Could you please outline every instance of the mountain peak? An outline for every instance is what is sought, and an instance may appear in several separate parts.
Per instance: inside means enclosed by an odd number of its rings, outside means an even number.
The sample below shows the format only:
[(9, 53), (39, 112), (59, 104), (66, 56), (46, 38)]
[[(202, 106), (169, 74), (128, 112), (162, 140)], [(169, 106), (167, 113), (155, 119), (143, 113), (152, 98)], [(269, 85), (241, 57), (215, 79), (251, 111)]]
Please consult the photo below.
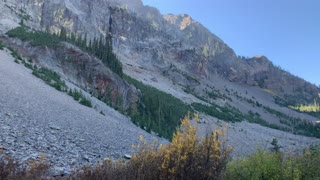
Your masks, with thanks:
[(267, 58), (263, 55), (254, 55), (253, 58), (260, 58), (258, 59), (263, 58)]

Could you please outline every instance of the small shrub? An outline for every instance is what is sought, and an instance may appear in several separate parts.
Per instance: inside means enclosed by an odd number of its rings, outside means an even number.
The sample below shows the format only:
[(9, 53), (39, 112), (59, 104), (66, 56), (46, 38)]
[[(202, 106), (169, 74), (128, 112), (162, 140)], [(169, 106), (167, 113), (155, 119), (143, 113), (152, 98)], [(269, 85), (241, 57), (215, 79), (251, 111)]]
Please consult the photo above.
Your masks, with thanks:
[(274, 138), (271, 143), (272, 147), (272, 150), (275, 152), (279, 152), (280, 151), (280, 147), (281, 149), (282, 147), (278, 145), (278, 140), (275, 138)]
[(13, 61), (18, 64), (20, 64), (20, 62), (16, 59)]
[(75, 89), (73, 90), (69, 89), (68, 94), (73, 97), (75, 101), (77, 101), (81, 104), (88, 107), (92, 107), (92, 105), (91, 101), (84, 96), (81, 91), (79, 91)]
[(92, 107), (92, 105), (91, 101), (87, 99), (85, 97), (80, 100), (80, 104), (81, 104), (88, 107)]
[(6, 46), (2, 43), (4, 42), (0, 41), (0, 50), (3, 50)]

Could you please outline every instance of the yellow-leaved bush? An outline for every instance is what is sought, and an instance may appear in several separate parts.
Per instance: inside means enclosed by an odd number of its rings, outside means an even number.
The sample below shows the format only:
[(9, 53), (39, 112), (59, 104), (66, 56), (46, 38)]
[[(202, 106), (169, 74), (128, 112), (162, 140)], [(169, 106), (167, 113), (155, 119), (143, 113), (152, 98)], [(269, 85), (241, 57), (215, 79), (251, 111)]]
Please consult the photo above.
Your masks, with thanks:
[[(174, 135), (171, 143), (166, 145), (159, 145), (155, 143), (151, 145), (147, 144), (143, 139), (138, 149), (139, 149), (138, 153), (134, 155), (130, 161), (130, 166), (135, 174), (135, 178), (140, 179), (214, 179), (221, 178), (226, 166), (230, 154), (232, 150), (231, 148), (227, 148), (223, 139), (223, 131), (215, 131), (203, 138), (197, 138), (197, 129), (192, 124), (190, 120), (190, 115), (186, 115), (182, 121), (180, 129), (178, 129)], [(198, 115), (196, 114), (193, 119), (198, 122)]]

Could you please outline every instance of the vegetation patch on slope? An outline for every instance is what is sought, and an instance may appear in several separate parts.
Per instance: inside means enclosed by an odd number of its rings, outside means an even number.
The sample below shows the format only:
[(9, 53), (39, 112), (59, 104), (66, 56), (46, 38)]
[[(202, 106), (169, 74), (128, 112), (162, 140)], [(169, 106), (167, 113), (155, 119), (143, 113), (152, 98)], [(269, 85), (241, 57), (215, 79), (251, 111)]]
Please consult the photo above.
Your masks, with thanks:
[(5, 46), (1, 40), (0, 43), (0, 50), (3, 50)]
[(180, 125), (180, 119), (189, 111), (191, 111), (190, 107), (182, 102), (182, 101), (171, 95), (163, 92), (153, 87), (145, 85), (141, 82), (134, 79), (128, 76), (124, 76), (127, 81), (132, 84), (141, 91), (141, 95), (140, 100), (136, 109), (132, 109), (129, 113), (132, 118), (133, 122), (149, 132), (153, 131), (157, 133), (161, 136), (166, 138), (171, 139), (173, 134), (178, 126)]
[(75, 89), (71, 90), (73, 89), (69, 89), (68, 92), (69, 95), (73, 97), (74, 100), (79, 102), (79, 103), (88, 107), (92, 107), (92, 105), (91, 101), (84, 96), (81, 91), (79, 91)]
[(46, 32), (38, 31), (33, 31), (28, 28), (24, 26), (20, 26), (7, 32), (7, 35), (10, 37), (14, 37), (18, 38), (23, 41), (30, 41), (31, 45), (35, 46), (39, 46), (56, 47), (59, 45), (60, 41), (59, 37)]
[[(18, 64), (22, 64), (29, 69), (32, 70), (32, 74), (37, 77), (41, 79), (47, 84), (55, 88), (56, 90), (67, 93), (71, 96), (77, 101), (81, 104), (88, 107), (92, 107), (92, 105), (91, 101), (82, 94), (81, 91), (69, 89), (65, 83), (57, 73), (47, 68), (41, 67), (34, 65), (32, 59), (28, 59), (26, 62), (26, 58), (24, 58), (18, 54), (18, 52), (14, 49), (10, 47), (6, 47), (12, 52), (11, 53), (12, 57), (16, 59), (13, 61)], [(7, 46), (3, 45), (3, 48)]]
[(281, 112), (276, 110), (269, 107), (263, 106), (264, 109), (271, 114), (273, 114), (276, 116), (280, 119), (280, 123), (285, 125), (288, 127), (282, 130), (296, 134), (312, 137), (315, 137), (320, 138), (320, 123), (315, 124), (315, 123), (298, 118), (291, 117)]
[(246, 121), (259, 124), (263, 126), (269, 127), (275, 129), (281, 129), (281, 128), (273, 124), (271, 124), (266, 121), (262, 119), (258, 113), (254, 113), (251, 111), (247, 114), (242, 113), (238, 110), (234, 108), (228, 107), (223, 107), (212, 104), (209, 106), (198, 103), (192, 103), (192, 107), (194, 107), (197, 111), (202, 112), (203, 112), (209, 115), (225, 121), (228, 122), (237, 122)]
[(37, 31), (32, 30), (29, 28), (24, 26), (20, 26), (7, 32), (8, 37), (14, 37), (18, 38), (23, 41), (30, 41), (32, 46), (44, 46), (54, 48), (62, 45), (61, 41), (62, 42), (68, 42), (77, 46), (86, 52), (90, 53), (98, 58), (108, 67), (114, 72), (121, 76), (123, 75), (122, 69), (122, 65), (121, 63), (113, 52), (112, 45), (112, 40), (109, 36), (104, 39), (102, 37), (99, 39), (94, 38), (92, 42), (90, 39), (88, 43), (87, 38), (80, 35), (77, 38), (76, 35), (72, 33), (69, 36), (63, 28), (59, 34), (50, 34), (49, 32)]
[(64, 81), (62, 81), (59, 75), (55, 72), (46, 68), (42, 68), (44, 67), (38, 69), (36, 65), (33, 69), (33, 70), (32, 74), (41, 79), (49, 85), (53, 87), (59, 91), (64, 91), (64, 93), (67, 89), (67, 87)]
[(37, 66), (34, 66), (32, 74), (41, 79), (49, 85), (53, 87), (59, 91), (66, 92), (71, 96), (75, 99), (74, 100), (85, 106), (90, 107), (92, 107), (92, 105), (91, 101), (84, 96), (81, 91), (79, 91), (75, 89), (73, 90), (68, 88), (64, 81), (62, 81), (59, 75), (55, 72), (49, 69), (45, 68), (37, 68)]
[(320, 106), (315, 98), (314, 103), (314, 104), (305, 105), (301, 104), (296, 106), (289, 106), (290, 108), (299, 112), (302, 112), (310, 115), (320, 119)]
[(221, 120), (223, 120), (227, 122), (238, 122), (243, 121), (243, 117), (242, 113), (234, 109), (229, 108), (225, 107), (222, 107), (212, 104), (210, 106), (204, 105), (200, 103), (192, 103), (192, 107), (193, 107), (198, 111), (203, 112), (209, 115), (217, 118)]

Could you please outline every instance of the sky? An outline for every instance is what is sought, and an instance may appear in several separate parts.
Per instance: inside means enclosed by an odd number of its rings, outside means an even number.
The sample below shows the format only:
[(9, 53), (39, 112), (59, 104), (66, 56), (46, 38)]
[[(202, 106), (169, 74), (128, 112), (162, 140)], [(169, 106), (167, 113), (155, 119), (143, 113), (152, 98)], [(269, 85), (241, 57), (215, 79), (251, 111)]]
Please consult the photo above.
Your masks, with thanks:
[(144, 4), (158, 8), (162, 14), (172, 13), (175, 14), (188, 14), (195, 20), (199, 22), (220, 38), (239, 55), (249, 57), (256, 55), (264, 55), (276, 65), (287, 71), (304, 79), (316, 85), (320, 86), (320, 60), (319, 56), (320, 50), (320, 0), (143, 0)]

